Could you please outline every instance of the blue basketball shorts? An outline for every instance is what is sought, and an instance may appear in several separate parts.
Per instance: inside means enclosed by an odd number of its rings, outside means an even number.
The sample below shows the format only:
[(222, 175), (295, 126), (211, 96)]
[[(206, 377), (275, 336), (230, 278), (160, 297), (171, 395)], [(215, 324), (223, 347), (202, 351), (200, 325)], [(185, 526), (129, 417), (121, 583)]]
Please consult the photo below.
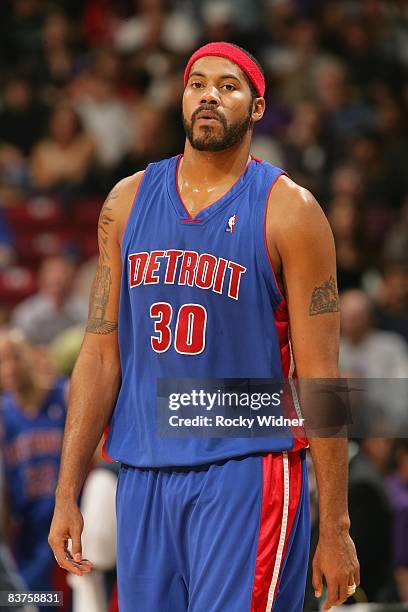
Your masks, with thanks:
[(200, 467), (145, 469), (122, 466), (119, 477), (117, 496), (118, 543), (117, 559), (119, 612), (302, 612), (309, 551), (309, 503), (307, 469), (304, 449), (296, 452), (280, 452), (236, 458)]

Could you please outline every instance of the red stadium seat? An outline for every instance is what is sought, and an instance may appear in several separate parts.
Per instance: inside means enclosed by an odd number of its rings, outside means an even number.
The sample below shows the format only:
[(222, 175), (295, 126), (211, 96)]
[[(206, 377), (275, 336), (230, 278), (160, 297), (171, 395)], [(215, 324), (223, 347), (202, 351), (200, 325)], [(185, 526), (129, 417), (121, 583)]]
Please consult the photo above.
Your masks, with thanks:
[(8, 222), (17, 234), (21, 229), (34, 228), (43, 230), (48, 229), (54, 229), (61, 225), (63, 221), (63, 215), (61, 206), (56, 200), (46, 197), (37, 197), (28, 200), (19, 205), (8, 208), (5, 211)]
[(73, 232), (69, 229), (60, 229), (57, 231), (39, 231), (41, 232), (20, 233), (17, 237), (17, 249), (21, 261), (27, 266), (31, 268), (37, 264), (42, 259), (47, 256), (58, 255), (62, 253), (71, 242), (74, 242)]
[(23, 267), (18, 266), (14, 266), (0, 272), (0, 300), (10, 306), (13, 306), (36, 291), (36, 276), (33, 271)]

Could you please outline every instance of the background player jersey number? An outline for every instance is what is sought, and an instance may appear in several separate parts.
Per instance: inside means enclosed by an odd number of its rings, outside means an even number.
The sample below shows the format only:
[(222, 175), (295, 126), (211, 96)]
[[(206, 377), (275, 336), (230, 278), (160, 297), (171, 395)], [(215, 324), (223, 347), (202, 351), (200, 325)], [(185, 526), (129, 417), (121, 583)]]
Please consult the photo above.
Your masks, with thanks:
[(176, 318), (174, 336), (174, 348), (179, 354), (194, 355), (200, 354), (205, 349), (205, 338), (207, 318), (207, 314), (206, 310), (202, 305), (196, 304), (185, 304), (178, 309), (177, 317), (173, 317), (173, 309), (170, 303), (163, 302), (152, 304), (150, 308), (150, 316), (154, 320), (154, 330), (156, 335), (151, 335), (151, 345), (154, 351), (160, 353), (166, 352), (170, 347), (172, 340), (172, 319)]

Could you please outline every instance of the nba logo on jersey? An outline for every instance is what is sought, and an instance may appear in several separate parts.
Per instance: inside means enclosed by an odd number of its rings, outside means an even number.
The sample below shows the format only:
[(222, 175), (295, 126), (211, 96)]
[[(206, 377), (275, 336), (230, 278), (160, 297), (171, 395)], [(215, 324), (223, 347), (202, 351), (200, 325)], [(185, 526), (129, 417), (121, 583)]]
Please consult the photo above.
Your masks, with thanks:
[(235, 214), (229, 218), (228, 221), (227, 226), (225, 230), (226, 232), (233, 233), (236, 223), (238, 218), (236, 214)]

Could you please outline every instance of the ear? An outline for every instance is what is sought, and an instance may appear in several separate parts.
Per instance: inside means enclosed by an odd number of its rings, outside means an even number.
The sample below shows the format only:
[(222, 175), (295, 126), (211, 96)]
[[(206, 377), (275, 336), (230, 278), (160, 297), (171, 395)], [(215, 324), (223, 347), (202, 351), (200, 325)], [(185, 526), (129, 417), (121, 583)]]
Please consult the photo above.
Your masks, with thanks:
[(255, 98), (253, 102), (252, 115), (252, 121), (255, 122), (259, 121), (263, 117), (265, 110), (266, 105), (265, 100), (263, 97), (258, 97), (260, 98)]

